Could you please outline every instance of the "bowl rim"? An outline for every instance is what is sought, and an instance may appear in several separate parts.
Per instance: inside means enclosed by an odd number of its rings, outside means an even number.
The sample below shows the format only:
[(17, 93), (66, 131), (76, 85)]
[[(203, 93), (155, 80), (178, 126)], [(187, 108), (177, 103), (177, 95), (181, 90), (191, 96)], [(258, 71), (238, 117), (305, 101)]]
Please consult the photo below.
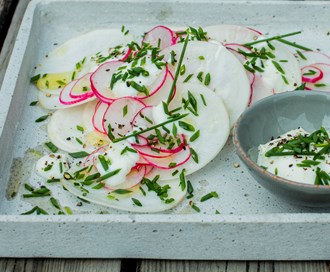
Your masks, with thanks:
[(243, 120), (244, 116), (255, 109), (258, 106), (269, 101), (273, 100), (275, 96), (277, 97), (281, 96), (286, 97), (291, 97), (297, 95), (301, 97), (301, 93), (304, 92), (307, 96), (311, 95), (311, 96), (319, 94), (325, 95), (330, 97), (330, 93), (322, 91), (309, 90), (307, 91), (291, 91), (272, 95), (264, 98), (258, 101), (254, 104), (245, 110), (240, 116), (236, 122), (233, 129), (233, 141), (239, 156), (247, 165), (255, 171), (266, 178), (270, 179), (277, 183), (309, 189), (313, 191), (330, 191), (330, 185), (321, 185), (307, 184), (294, 181), (280, 177), (269, 172), (261, 167), (249, 157), (249, 155), (244, 151), (238, 138), (238, 128)]

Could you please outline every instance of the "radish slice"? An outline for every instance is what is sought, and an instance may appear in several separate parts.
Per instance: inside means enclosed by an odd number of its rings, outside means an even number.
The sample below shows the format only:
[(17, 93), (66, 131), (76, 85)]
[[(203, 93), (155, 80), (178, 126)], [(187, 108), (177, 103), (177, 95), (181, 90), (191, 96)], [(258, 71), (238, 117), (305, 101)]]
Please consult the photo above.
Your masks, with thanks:
[(208, 26), (204, 28), (204, 31), (206, 31), (209, 37), (214, 40), (218, 41), (224, 44), (231, 43), (243, 44), (246, 43), (251, 42), (257, 39), (261, 34), (260, 32), (250, 28), (242, 26), (234, 25), (214, 25), (212, 26)]
[[(186, 174), (190, 174), (202, 168), (214, 158), (218, 154), (225, 144), (229, 135), (230, 128), (228, 115), (222, 99), (205, 86), (187, 83), (177, 84), (177, 93), (170, 105), (170, 110), (179, 106), (182, 106), (182, 98), (188, 99), (188, 90), (197, 101), (198, 116), (191, 114), (181, 120), (194, 126), (195, 131), (188, 131), (184, 129), (176, 122), (175, 123), (179, 134), (186, 134), (185, 138), (189, 147), (195, 151), (198, 156), (198, 163), (191, 157), (188, 162), (177, 168), (179, 170), (186, 169)], [(157, 124), (167, 119), (167, 115), (164, 113), (162, 105), (158, 105), (157, 107), (154, 107), (154, 119)], [(173, 171), (154, 169), (150, 174), (150, 176), (160, 174), (162, 179), (171, 179)], [(197, 128), (199, 131), (199, 137), (193, 141), (191, 141), (192, 135), (196, 134)], [(183, 109), (177, 113), (189, 113), (191, 111)], [(170, 130), (172, 130), (174, 124), (171, 124), (166, 126)]]
[(85, 105), (79, 105), (79, 106), (71, 108), (62, 109), (57, 111), (52, 115), (48, 124), (48, 135), (52, 143), (59, 148), (67, 152), (75, 152), (84, 151), (91, 152), (98, 148), (98, 145), (106, 143), (107, 139), (97, 134), (94, 134), (94, 131), (90, 131), (85, 129), (84, 131), (77, 129), (77, 126), (84, 127), (84, 113)]
[[(228, 111), (230, 119), (230, 124), (232, 127), (240, 115), (246, 108), (248, 104), (250, 96), (250, 85), (245, 70), (237, 58), (223, 46), (199, 41), (190, 41), (187, 47), (183, 62), (185, 69), (185, 73), (179, 78), (179, 82), (183, 82), (190, 74), (194, 75), (190, 78), (189, 83), (199, 84), (201, 83), (197, 76), (202, 72), (202, 80), (205, 84), (205, 77), (209, 72), (210, 78), (208, 87), (221, 97)], [(182, 44), (177, 44), (162, 51), (165, 55), (166, 59), (170, 60), (170, 52), (174, 51), (179, 57), (182, 50)], [(198, 58), (203, 55), (202, 59)]]
[(322, 70), (317, 67), (313, 66), (314, 65), (310, 65), (302, 68), (302, 81), (308, 83), (315, 83), (323, 78), (323, 74)]
[[(77, 184), (75, 181), (62, 179), (61, 182), (64, 187), (73, 194), (93, 203), (121, 210), (144, 213), (149, 212), (159, 212), (170, 209), (178, 205), (186, 195), (186, 189), (182, 190), (180, 186), (180, 180), (171, 178), (172, 180), (163, 181), (158, 179), (157, 184), (162, 187), (169, 186), (167, 199), (173, 198), (173, 201), (169, 203), (165, 203), (154, 191), (148, 191), (148, 187), (144, 184), (139, 185), (129, 189), (130, 193), (126, 194), (119, 194), (111, 193), (109, 197), (109, 192), (106, 188), (96, 189), (92, 189), (91, 187)], [(132, 200), (132, 198), (137, 199), (141, 204), (141, 206), (137, 206)], [(139, 188), (140, 186), (148, 196), (146, 197)], [(82, 188), (87, 189), (88, 193), (86, 194)]]
[[(115, 99), (122, 97), (133, 97), (141, 99), (151, 97), (159, 91), (165, 83), (169, 73), (167, 66), (166, 66), (160, 70), (154, 65), (149, 56), (146, 60), (146, 64), (143, 68), (149, 75), (142, 75), (136, 76), (132, 79), (126, 79), (125, 81), (119, 80), (113, 85), (113, 89), (110, 89), (111, 81), (113, 76), (119, 72), (118, 68), (127, 67), (131, 65), (120, 61), (114, 61), (108, 62), (102, 65), (93, 73), (91, 77), (91, 81), (92, 89), (97, 97), (104, 102), (111, 102)], [(134, 88), (130, 82), (131, 80), (140, 85), (141, 86), (145, 86), (149, 93), (148, 95), (142, 94)], [(126, 70), (121, 70), (122, 74), (124, 74)]]
[(101, 65), (90, 77), (91, 87), (96, 97), (103, 102), (108, 103), (110, 103), (114, 101), (114, 96), (111, 91), (110, 88), (110, 83), (112, 75), (117, 71), (117, 68), (123, 65), (123, 62), (119, 61), (110, 61)]
[(138, 111), (133, 118), (131, 124), (132, 129), (134, 129), (136, 127), (149, 127), (153, 125), (154, 125), (154, 123), (152, 115), (153, 107), (151, 106), (145, 106), (145, 107)]
[(304, 57), (303, 59), (299, 54), (295, 54), (295, 56), (297, 59), (300, 65), (300, 67), (304, 67), (309, 65), (313, 65), (315, 63), (321, 63), (330, 64), (330, 56), (324, 53), (312, 51), (303, 51), (301, 52)]
[(109, 107), (109, 104), (98, 101), (99, 102), (95, 105), (94, 112), (92, 119), (92, 122), (95, 129), (96, 130), (99, 132), (106, 134), (106, 130), (104, 126), (104, 121), (105, 115)]
[(177, 37), (175, 33), (169, 28), (165, 26), (160, 25), (153, 28), (145, 34), (145, 35), (142, 41), (144, 43), (148, 43), (152, 45), (154, 47), (159, 47), (161, 50), (166, 48), (176, 43)]
[(143, 155), (143, 157), (149, 164), (150, 165), (158, 169), (162, 169), (166, 170), (175, 169), (180, 166), (185, 164), (190, 159), (191, 155), (190, 149), (188, 145), (187, 147), (181, 150), (180, 152), (172, 154), (166, 153), (165, 152), (164, 157), (157, 157), (149, 155)]
[(74, 85), (69, 94), (70, 97), (74, 99), (79, 98), (90, 97), (94, 96), (94, 95), (91, 89), (90, 79), (91, 73), (88, 73), (86, 74), (76, 81), (75, 85)]
[(104, 116), (104, 128), (108, 134), (109, 124), (112, 129), (112, 133), (115, 138), (119, 138), (124, 136), (132, 130), (131, 124), (134, 117), (141, 109), (145, 107), (144, 103), (136, 99), (124, 97), (116, 100), (112, 104), (111, 103)]
[(323, 73), (323, 75), (320, 79), (313, 82), (307, 82), (306, 85), (305, 89), (308, 90), (312, 90), (325, 91), (329, 92), (330, 90), (330, 64), (322, 63), (316, 63), (309, 67), (313, 67), (316, 71), (319, 71)]
[(62, 104), (67, 105), (76, 105), (85, 103), (95, 99), (94, 95), (92, 93), (92, 97), (89, 93), (87, 93), (84, 95), (82, 95), (77, 98), (72, 98), (70, 95), (71, 91), (79, 80), (76, 80), (72, 81), (63, 88), (60, 94), (59, 99)]

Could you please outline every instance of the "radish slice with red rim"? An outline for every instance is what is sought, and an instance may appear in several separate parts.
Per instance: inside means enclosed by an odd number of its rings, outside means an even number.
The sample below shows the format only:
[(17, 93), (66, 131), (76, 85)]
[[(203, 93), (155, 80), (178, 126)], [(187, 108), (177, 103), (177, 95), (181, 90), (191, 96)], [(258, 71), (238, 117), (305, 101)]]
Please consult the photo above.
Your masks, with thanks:
[(74, 85), (69, 94), (73, 99), (85, 97), (90, 97), (94, 96), (94, 94), (91, 88), (90, 83), (90, 77), (92, 73), (87, 73), (76, 81), (75, 85)]
[(176, 43), (177, 37), (177, 35), (169, 28), (165, 26), (160, 25), (153, 28), (146, 33), (142, 41), (142, 43), (148, 43), (155, 47), (157, 47), (162, 50), (163, 49), (168, 47)]
[(72, 81), (63, 88), (60, 94), (59, 99), (60, 103), (64, 104), (65, 105), (78, 105), (83, 104), (95, 99), (94, 95), (92, 96), (88, 94), (83, 95), (78, 98), (73, 98), (70, 96), (71, 90), (74, 87), (78, 80), (73, 80), (75, 81)]
[(92, 119), (92, 122), (95, 129), (96, 130), (102, 133), (106, 133), (106, 130), (104, 126), (104, 121), (105, 115), (109, 107), (109, 104), (105, 103), (101, 102), (103, 101), (98, 101), (98, 102), (95, 107), (94, 112)]
[(115, 138), (119, 138), (123, 136), (132, 131), (132, 127), (131, 124), (134, 117), (141, 109), (145, 107), (144, 103), (136, 99), (132, 98), (124, 97), (125, 98), (120, 98), (111, 103), (104, 116), (104, 128), (108, 135), (109, 129), (109, 124), (111, 128), (111, 132)]
[(162, 157), (160, 158), (143, 155), (143, 157), (149, 164), (150, 165), (156, 168), (161, 169), (167, 170), (174, 169), (180, 166), (185, 164), (190, 158), (191, 154), (189, 146), (187, 146), (179, 152), (178, 153), (170, 154), (166, 154), (166, 157)]
[(110, 83), (112, 75), (117, 71), (117, 68), (123, 65), (123, 61), (110, 61), (101, 65), (90, 77), (91, 87), (96, 97), (103, 102), (108, 103), (110, 103), (114, 101), (114, 97), (110, 89)]
[(319, 79), (318, 80), (314, 80), (314, 82), (306, 82), (305, 89), (308, 90), (312, 90), (325, 91), (329, 92), (330, 90), (330, 64), (324, 63), (316, 63), (312, 65), (309, 67), (313, 67), (319, 71), (322, 72), (323, 76)]
[(311, 65), (310, 65), (302, 68), (302, 81), (306, 83), (315, 83), (323, 78), (323, 74), (322, 70), (315, 66)]

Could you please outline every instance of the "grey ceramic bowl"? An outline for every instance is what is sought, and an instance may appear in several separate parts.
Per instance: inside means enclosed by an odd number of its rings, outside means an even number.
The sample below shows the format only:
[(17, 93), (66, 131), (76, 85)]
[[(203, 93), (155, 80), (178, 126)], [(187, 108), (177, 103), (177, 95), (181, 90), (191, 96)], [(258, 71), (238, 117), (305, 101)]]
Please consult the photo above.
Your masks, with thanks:
[(326, 186), (308, 185), (288, 180), (274, 175), (268, 172), (256, 164), (257, 156), (257, 152), (250, 152), (261, 144), (267, 143), (272, 137), (276, 137), (290, 130), (302, 127), (307, 131), (312, 132), (318, 129), (322, 126), (329, 130), (330, 128), (330, 93), (313, 91), (292, 91), (268, 97), (258, 102), (246, 110), (241, 116), (237, 122), (234, 129), (234, 143), (237, 149), (237, 153), (252, 175), (259, 183), (275, 195), (292, 203), (304, 206), (315, 207), (330, 207), (330, 186)]

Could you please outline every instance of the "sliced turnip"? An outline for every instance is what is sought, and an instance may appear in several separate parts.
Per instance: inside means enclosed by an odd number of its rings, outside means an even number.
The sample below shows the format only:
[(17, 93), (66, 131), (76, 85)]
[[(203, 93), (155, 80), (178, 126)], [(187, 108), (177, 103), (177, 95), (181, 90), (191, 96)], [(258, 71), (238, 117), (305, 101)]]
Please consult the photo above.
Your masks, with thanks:
[[(158, 180), (156, 183), (162, 187), (169, 186), (167, 199), (173, 199), (173, 201), (167, 203), (158, 196), (156, 192), (152, 191), (148, 191), (148, 187), (144, 184), (129, 189), (130, 192), (126, 194), (111, 193), (105, 188), (97, 189), (93, 189), (87, 186), (79, 185), (75, 181), (62, 179), (61, 182), (64, 187), (73, 194), (93, 203), (121, 210), (146, 213), (151, 212), (159, 212), (170, 209), (179, 204), (186, 194), (186, 189), (182, 190), (181, 188), (179, 179), (174, 179), (166, 181)], [(146, 197), (142, 191), (139, 187), (142, 187), (143, 191), (146, 192)], [(87, 194), (85, 190), (89, 192)]]
[(262, 65), (260, 60), (257, 61), (257, 65), (263, 69), (264, 71), (260, 73), (260, 77), (264, 82), (264, 84), (269, 86), (269, 88), (273, 89), (275, 93), (279, 93), (287, 91), (291, 91), (301, 85), (301, 71), (298, 62), (292, 53), (282, 44), (280, 42), (272, 41), (272, 45), (274, 48), (269, 47), (268, 43), (259, 43), (253, 47), (259, 50), (265, 50), (270, 53), (274, 55), (274, 58), (269, 57), (268, 59), (262, 61)]
[[(188, 131), (182, 127), (184, 127), (182, 123), (175, 122), (178, 134), (185, 134), (185, 138), (191, 150), (193, 150), (197, 156), (193, 155), (187, 163), (177, 168), (179, 170), (186, 169), (186, 174), (190, 174), (202, 168), (218, 154), (226, 142), (229, 135), (230, 128), (228, 115), (225, 107), (220, 97), (206, 87), (201, 85), (185, 83), (177, 84), (177, 93), (170, 105), (170, 109), (182, 106), (182, 98), (189, 100), (188, 92), (196, 101), (198, 117), (196, 116), (189, 111), (188, 108), (184, 111), (183, 107), (179, 113), (190, 113), (188, 116), (180, 120), (194, 127), (194, 131)], [(156, 123), (160, 123), (167, 119), (168, 116), (164, 113), (163, 106), (160, 105), (154, 108), (154, 113), (153, 117)], [(160, 174), (162, 179), (171, 179), (173, 171), (154, 169), (149, 175), (155, 175)], [(167, 126), (167, 128), (172, 131), (173, 127), (173, 123)], [(200, 135), (197, 138), (196, 133)]]
[[(205, 85), (221, 97), (228, 111), (230, 119), (230, 125), (233, 126), (235, 122), (240, 115), (246, 108), (248, 104), (250, 96), (250, 85), (245, 70), (237, 58), (223, 46), (199, 41), (193, 41), (188, 44), (183, 61), (183, 65), (186, 69), (179, 78), (179, 82), (187, 81), (187, 77), (192, 75), (188, 82), (195, 84)], [(179, 56), (180, 56), (183, 44), (177, 44), (164, 50), (163, 53), (165, 54), (166, 58), (170, 63), (170, 56), (172, 50)]]
[(94, 131), (80, 130), (79, 127), (84, 127), (84, 120), (83, 116), (85, 105), (80, 105), (75, 107), (63, 109), (57, 111), (52, 115), (48, 124), (48, 135), (52, 143), (62, 150), (69, 152), (74, 152), (85, 151), (90, 152), (98, 148), (98, 143), (100, 145), (106, 141), (106, 138), (102, 138), (99, 134), (94, 134)]
[(212, 26), (208, 26), (204, 28), (204, 31), (206, 31), (209, 38), (220, 42), (224, 44), (231, 43), (243, 44), (246, 43), (251, 42), (257, 39), (262, 34), (258, 31), (244, 26), (232, 25), (214, 25)]

